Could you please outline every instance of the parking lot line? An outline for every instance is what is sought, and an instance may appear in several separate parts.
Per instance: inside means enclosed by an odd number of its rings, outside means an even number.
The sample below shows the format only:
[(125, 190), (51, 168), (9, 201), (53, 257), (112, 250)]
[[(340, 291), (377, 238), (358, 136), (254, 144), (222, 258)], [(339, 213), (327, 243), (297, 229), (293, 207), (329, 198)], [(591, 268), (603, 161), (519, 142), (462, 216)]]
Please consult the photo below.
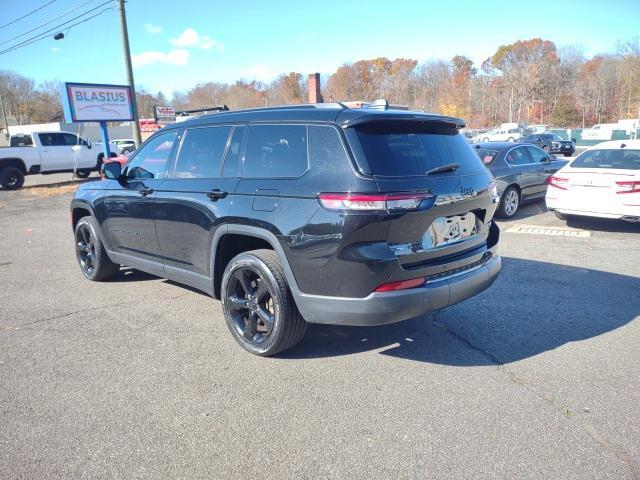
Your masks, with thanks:
[(554, 227), (548, 227), (532, 225), (516, 225), (506, 230), (507, 233), (528, 234), (554, 236), (560, 236), (576, 238), (586, 238), (591, 237), (591, 232), (587, 230), (576, 229), (572, 228)]

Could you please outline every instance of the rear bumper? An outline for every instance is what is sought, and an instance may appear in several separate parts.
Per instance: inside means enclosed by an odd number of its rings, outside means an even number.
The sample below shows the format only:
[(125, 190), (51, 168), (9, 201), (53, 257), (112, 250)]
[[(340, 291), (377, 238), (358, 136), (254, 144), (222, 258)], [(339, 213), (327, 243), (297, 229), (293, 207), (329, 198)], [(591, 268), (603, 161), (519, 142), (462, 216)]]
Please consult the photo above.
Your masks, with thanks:
[(547, 209), (551, 211), (556, 211), (562, 214), (569, 215), (592, 217), (614, 219), (623, 219), (640, 217), (640, 205), (617, 205), (606, 210), (599, 208), (581, 208), (576, 202), (560, 198), (550, 198), (547, 195), (546, 202)]
[(305, 320), (311, 323), (349, 325), (356, 326), (370, 326), (381, 325), (409, 319), (455, 304), (471, 297), (487, 289), (497, 277), (501, 269), (501, 260), (499, 256), (494, 256), (486, 263), (470, 271), (436, 280), (421, 287), (393, 292), (373, 293), (364, 298), (351, 298), (314, 295), (299, 293), (295, 297), (297, 306)]

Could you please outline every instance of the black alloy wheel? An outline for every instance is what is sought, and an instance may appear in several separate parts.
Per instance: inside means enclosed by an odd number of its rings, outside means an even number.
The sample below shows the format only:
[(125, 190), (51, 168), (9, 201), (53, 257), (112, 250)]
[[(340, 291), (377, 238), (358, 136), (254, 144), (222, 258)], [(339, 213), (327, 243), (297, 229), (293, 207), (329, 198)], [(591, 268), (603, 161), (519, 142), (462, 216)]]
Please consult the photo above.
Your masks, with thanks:
[(258, 345), (266, 341), (272, 333), (275, 320), (275, 314), (273, 298), (268, 285), (256, 270), (250, 267), (242, 267), (235, 270), (228, 284), (227, 297), (227, 302), (235, 331), (248, 342), (254, 345)]
[(94, 276), (95, 271), (97, 264), (97, 258), (95, 238), (88, 224), (84, 223), (79, 226), (76, 231), (76, 253), (82, 271), (86, 276), (90, 278)]

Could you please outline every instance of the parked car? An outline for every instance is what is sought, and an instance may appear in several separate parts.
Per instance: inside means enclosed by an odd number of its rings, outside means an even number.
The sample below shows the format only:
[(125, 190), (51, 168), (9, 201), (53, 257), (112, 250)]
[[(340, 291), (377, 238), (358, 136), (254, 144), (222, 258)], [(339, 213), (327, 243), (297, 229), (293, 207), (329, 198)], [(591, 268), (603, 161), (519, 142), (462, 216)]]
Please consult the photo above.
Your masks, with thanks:
[(270, 356), (295, 345), (303, 336), (307, 323), (373, 326), (404, 320), (465, 300), (491, 286), (502, 265), (496, 250), (500, 231), (492, 220), (498, 200), (494, 179), (458, 131), (464, 122), (450, 117), (383, 108), (350, 109), (335, 103), (218, 113), (167, 126), (150, 137), (122, 167), (119, 161), (104, 164), (105, 181), (81, 185), (72, 200), (71, 209), (77, 257), (82, 272), (89, 280), (100, 281), (112, 278), (123, 264), (194, 287), (221, 300), (225, 319), (233, 337), (249, 352)]
[(559, 135), (555, 134), (544, 133), (542, 134), (534, 134), (523, 137), (520, 142), (525, 143), (534, 144), (541, 148), (545, 151), (554, 154), (562, 154), (566, 157), (572, 156), (575, 152), (575, 146), (574, 141), (562, 139)]
[(98, 169), (104, 154), (93, 148), (90, 142), (70, 132), (59, 132), (39, 132), (28, 134), (12, 136), (9, 147), (0, 147), (0, 185), (5, 189), (16, 189), (22, 187), (25, 175), (38, 174), (45, 174), (75, 171), (76, 175), (82, 178), (88, 177), (92, 171)]
[(523, 134), (521, 129), (516, 127), (504, 128), (500, 127), (489, 131), (482, 134), (477, 137), (477, 141), (481, 142), (485, 142), (502, 141), (514, 142), (521, 138)]
[(564, 219), (571, 215), (619, 219), (634, 222), (640, 222), (640, 140), (606, 141), (587, 149), (562, 169), (548, 179), (549, 187), (546, 196), (547, 209), (554, 211), (559, 218)]
[(565, 165), (568, 161), (560, 160), (533, 144), (516, 144), (505, 142), (489, 142), (475, 145), (475, 152), (495, 177), (500, 201), (497, 215), (506, 218), (513, 218), (521, 204), (544, 198), (547, 188), (547, 179)]
[[(136, 148), (136, 142), (132, 139), (114, 139), (109, 141), (109, 146), (111, 152), (117, 155), (127, 155), (133, 152)], [(103, 149), (102, 143), (100, 140), (99, 142), (95, 142), (95, 146)]]
[(621, 128), (616, 124), (611, 123), (609, 124), (597, 124), (588, 129), (582, 131), (581, 138), (585, 140), (603, 140), (601, 141), (611, 140), (613, 130)]

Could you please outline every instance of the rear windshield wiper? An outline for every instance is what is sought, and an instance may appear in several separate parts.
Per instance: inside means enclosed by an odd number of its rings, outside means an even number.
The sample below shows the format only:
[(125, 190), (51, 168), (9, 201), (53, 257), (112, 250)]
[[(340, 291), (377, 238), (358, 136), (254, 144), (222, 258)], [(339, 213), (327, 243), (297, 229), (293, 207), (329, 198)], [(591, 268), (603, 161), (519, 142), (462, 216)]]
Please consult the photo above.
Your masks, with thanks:
[(450, 163), (448, 164), (442, 165), (431, 169), (426, 172), (426, 175), (429, 175), (443, 173), (453, 172), (458, 169), (460, 165), (457, 163)]

